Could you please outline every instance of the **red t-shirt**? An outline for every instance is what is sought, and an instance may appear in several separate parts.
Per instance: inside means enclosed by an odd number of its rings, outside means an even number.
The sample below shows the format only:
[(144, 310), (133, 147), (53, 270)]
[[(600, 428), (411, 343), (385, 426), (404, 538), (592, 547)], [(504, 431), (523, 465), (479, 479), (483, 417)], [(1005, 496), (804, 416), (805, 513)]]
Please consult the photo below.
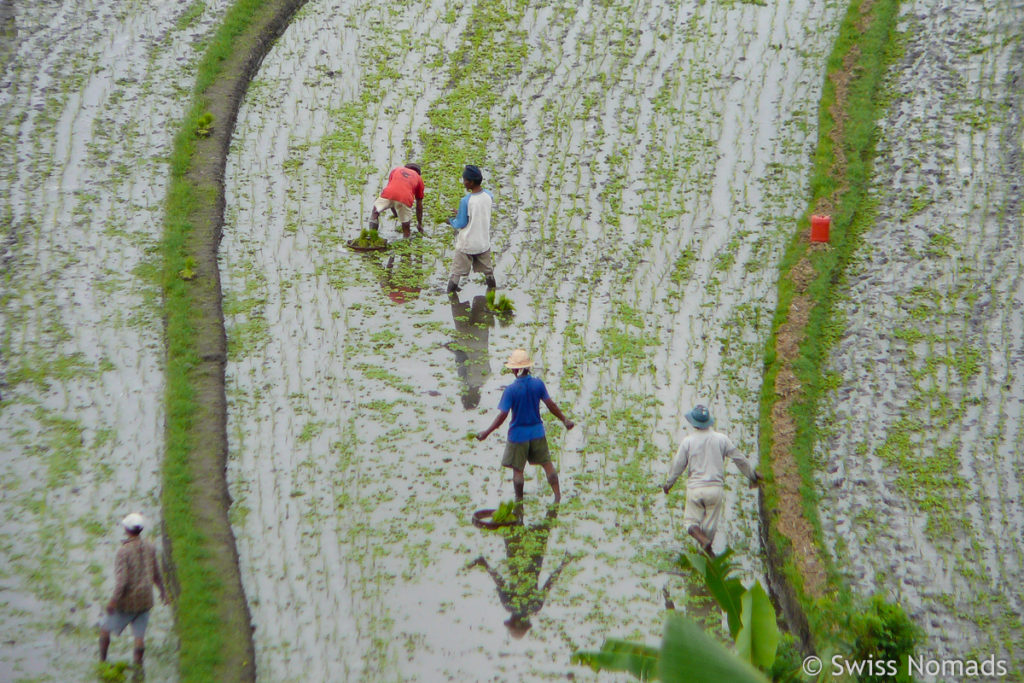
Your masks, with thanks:
[(413, 170), (405, 167), (397, 167), (390, 172), (387, 185), (381, 193), (381, 197), (399, 202), (411, 207), (416, 199), (423, 199), (425, 187), (421, 176)]

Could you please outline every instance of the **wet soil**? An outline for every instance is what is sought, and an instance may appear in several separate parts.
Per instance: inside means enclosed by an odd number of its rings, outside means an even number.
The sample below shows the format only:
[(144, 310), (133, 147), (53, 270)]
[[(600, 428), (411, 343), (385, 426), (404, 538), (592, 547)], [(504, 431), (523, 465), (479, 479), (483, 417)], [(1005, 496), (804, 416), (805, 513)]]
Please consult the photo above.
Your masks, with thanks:
[[(496, 93), (495, 104), (475, 114), (491, 135), (478, 162), (496, 199), (493, 240), (499, 287), (515, 304), (515, 316), (507, 322), (475, 311), (484, 286), (477, 275), (453, 301), (442, 293), (451, 256), (450, 231), (439, 225), (462, 193), (458, 180), (425, 167), (428, 235), (378, 257), (350, 253), (344, 246), (363, 222), (389, 168), (427, 154), (421, 133), (447, 111), (472, 14), (439, 3), (383, 8), (336, 0), (306, 6), (266, 60), (243, 105), (227, 169), (228, 206), (221, 256), (228, 334), (229, 462), (235, 531), (256, 630), (258, 670), (271, 681), (336, 673), (349, 679), (494, 680), (592, 675), (568, 663), (570, 653), (614, 635), (658, 640), (666, 586), (674, 599), (688, 590), (668, 569), (687, 536), (681, 528), (682, 496), (658, 489), (685, 425), (681, 415), (696, 400), (710, 404), (722, 429), (748, 454), (755, 455), (761, 351), (774, 308), (775, 263), (801, 209), (822, 61), (841, 8), (798, 2), (769, 6), (735, 3), (544, 4), (506, 7), (479, 50), (508, 55), (512, 45), (526, 45), (522, 65), (511, 71), (495, 63), (470, 74), (477, 103)], [(525, 635), (517, 639), (490, 573), (468, 565), (480, 555), (504, 576), (513, 565), (500, 538), (472, 527), (471, 513), (511, 497), (511, 485), (498, 465), (505, 430), (480, 445), (466, 437), (491, 421), (503, 386), (502, 361), (517, 346), (529, 348), (554, 399), (579, 426), (567, 434), (554, 422), (548, 430), (565, 497), (536, 579), (541, 586), (562, 566)], [(747, 581), (759, 576), (756, 496), (730, 477), (728, 511), (718, 543), (739, 549)], [(542, 476), (528, 472), (525, 524), (539, 522), (550, 494)], [(399, 227), (384, 218), (381, 236)]]
[[(755, 451), (759, 356), (774, 305), (774, 264), (801, 204), (822, 63), (840, 9), (837, 4), (657, 3), (514, 6), (492, 35), (528, 47), (523, 69), (488, 69), (473, 77), (502, 94), (498, 105), (479, 114), (495, 132), (479, 162), (498, 200), (493, 233), (499, 282), (518, 308), (510, 323), (474, 313), (479, 281), (452, 302), (442, 294), (451, 244), (433, 216), (428, 238), (379, 261), (337, 250), (364, 219), (388, 168), (423, 153), (421, 132), (450, 88), (471, 14), (439, 3), (375, 9), (336, 0), (306, 9), (270, 55), (247, 96), (227, 173), (229, 195), (222, 257), (228, 337), (229, 464), (242, 570), (256, 626), (257, 665), (267, 680), (337, 677), (465, 680), (589, 676), (566, 662), (571, 651), (617, 635), (657, 641), (665, 590), (678, 601), (691, 590), (665, 570), (684, 539), (679, 506), (656, 491), (692, 401), (709, 402), (721, 427), (748, 453)], [(15, 635), (0, 654), (0, 677), (78, 678), (94, 659), (96, 609), (108, 593), (117, 519), (131, 507), (157, 521), (161, 425), (160, 333), (149, 272), (159, 233), (169, 136), (192, 82), (195, 49), (225, 4), (155, 6), (0, 2), (2, 158), (0, 260), (0, 435), (3, 487), (3, 624)], [(927, 630), (935, 654), (1007, 653), (1020, 674), (1022, 526), (1021, 248), (1020, 3), (981, 8), (918, 3), (903, 10), (910, 36), (879, 158), (879, 227), (848, 288), (849, 331), (832, 363), (844, 379), (823, 422), (830, 436), (822, 446), (825, 529), (858, 553), (836, 549), (860, 589), (895, 592)], [(506, 574), (511, 560), (500, 538), (472, 528), (469, 513), (511, 496), (499, 466), (500, 434), (479, 446), (465, 437), (491, 420), (502, 387), (501, 360), (517, 345), (530, 347), (556, 400), (580, 426), (572, 433), (549, 429), (567, 498), (547, 540), (541, 584), (568, 558), (526, 635), (514, 639), (491, 575), (466, 565), (479, 554)], [(730, 485), (724, 542), (752, 556), (757, 542), (753, 494)], [(165, 610), (155, 611), (147, 656), (151, 681), (173, 678), (174, 644)], [(374, 86), (386, 92), (355, 128), (343, 108)], [(543, 519), (547, 482), (528, 478), (527, 523)], [(426, 170), (428, 192), (457, 202), (458, 181)]]
[(1022, 414), (1024, 410), (1024, 333), (1021, 246), (1024, 224), (1021, 203), (1022, 83), (1024, 6), (1015, 1), (981, 7), (924, 1), (904, 3), (900, 20), (907, 51), (889, 78), (891, 103), (883, 121), (873, 191), (878, 215), (843, 289), (846, 331), (827, 367), (842, 378), (818, 424), (827, 436), (819, 446), (821, 513), (826, 535), (836, 539), (835, 558), (861, 593), (879, 591), (899, 600), (927, 634), (922, 653), (939, 658), (998, 657), (1009, 661), (1010, 679), (1024, 672), (1021, 592), (1024, 526), (1020, 503), (1024, 485)]
[[(122, 533), (117, 524), (126, 513), (137, 509), (151, 521), (145, 535), (156, 540), (161, 526), (159, 502), (163, 423), (162, 332), (157, 310), (156, 249), (160, 239), (171, 134), (195, 78), (196, 46), (220, 17), (225, 2), (206, 2), (197, 13), (183, 3), (96, 2), (0, 2), (0, 161), (0, 280), (0, 457), (3, 521), (0, 525), (0, 615), (6, 640), (0, 651), (0, 679), (81, 680), (90, 677), (96, 657), (96, 623), (113, 587), (113, 558)], [(174, 680), (176, 644), (168, 608), (154, 609), (147, 638), (148, 680)], [(110, 654), (116, 659), (131, 659), (130, 637), (115, 638)]]

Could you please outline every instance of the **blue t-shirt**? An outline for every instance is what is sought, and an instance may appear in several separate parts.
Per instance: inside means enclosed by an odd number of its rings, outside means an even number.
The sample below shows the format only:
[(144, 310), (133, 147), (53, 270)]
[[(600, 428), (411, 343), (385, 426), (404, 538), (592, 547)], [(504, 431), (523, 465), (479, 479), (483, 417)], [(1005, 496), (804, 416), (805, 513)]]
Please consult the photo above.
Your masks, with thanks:
[(517, 378), (504, 391), (498, 406), (499, 411), (511, 411), (511, 420), (507, 441), (514, 443), (521, 443), (545, 436), (545, 431), (540, 416), (540, 402), (550, 397), (542, 380), (527, 374)]

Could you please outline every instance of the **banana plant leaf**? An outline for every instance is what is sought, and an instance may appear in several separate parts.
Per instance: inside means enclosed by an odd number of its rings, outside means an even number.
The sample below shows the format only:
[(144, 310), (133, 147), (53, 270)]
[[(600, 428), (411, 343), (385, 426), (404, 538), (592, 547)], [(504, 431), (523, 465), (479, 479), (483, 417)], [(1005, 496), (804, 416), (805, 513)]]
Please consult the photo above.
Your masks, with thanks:
[(681, 560), (704, 578), (705, 584), (721, 608), (726, 613), (731, 637), (735, 639), (742, 625), (742, 609), (741, 598), (746, 589), (738, 578), (732, 576), (733, 567), (729, 559), (732, 553), (730, 548), (713, 559), (690, 552), (682, 552)]
[(737, 652), (740, 658), (763, 670), (769, 670), (775, 661), (780, 635), (774, 608), (766, 592), (759, 582), (755, 582), (742, 596), (742, 626), (735, 639)]
[(573, 654), (571, 662), (589, 666), (595, 671), (617, 671), (630, 673), (642, 681), (655, 680), (659, 656), (659, 650), (655, 647), (617, 639), (606, 639), (600, 651), (579, 651)]
[(704, 633), (701, 628), (681, 615), (674, 614), (667, 617), (657, 671), (658, 676), (663, 683), (769, 683), (768, 679), (746, 662)]

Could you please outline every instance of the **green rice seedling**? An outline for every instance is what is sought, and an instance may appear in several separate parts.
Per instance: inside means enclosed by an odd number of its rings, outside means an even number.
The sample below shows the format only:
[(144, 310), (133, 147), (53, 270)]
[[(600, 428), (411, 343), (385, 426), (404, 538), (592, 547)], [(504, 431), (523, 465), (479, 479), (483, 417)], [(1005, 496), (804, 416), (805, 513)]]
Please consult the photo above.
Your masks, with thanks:
[(206, 111), (197, 119), (194, 131), (196, 137), (203, 138), (209, 137), (212, 134), (214, 117), (212, 113)]
[(197, 264), (193, 256), (189, 256), (185, 258), (183, 267), (178, 271), (178, 275), (181, 279), (186, 281), (194, 279), (196, 274), (195, 271)]
[(368, 248), (382, 247), (387, 245), (387, 240), (380, 237), (377, 230), (367, 229), (363, 229), (359, 237), (352, 241), (352, 245), (357, 247)]
[(499, 524), (509, 523), (515, 521), (517, 517), (514, 501), (503, 501), (492, 515), (492, 522)]
[(514, 311), (514, 306), (512, 302), (507, 296), (503, 295), (497, 296), (494, 290), (489, 290), (486, 294), (486, 301), (489, 308), (494, 311), (500, 314), (511, 315)]
[(128, 671), (130, 667), (129, 662), (123, 661), (113, 662), (106, 661), (102, 662), (97, 662), (95, 672), (97, 679), (105, 683), (120, 683), (128, 680)]

